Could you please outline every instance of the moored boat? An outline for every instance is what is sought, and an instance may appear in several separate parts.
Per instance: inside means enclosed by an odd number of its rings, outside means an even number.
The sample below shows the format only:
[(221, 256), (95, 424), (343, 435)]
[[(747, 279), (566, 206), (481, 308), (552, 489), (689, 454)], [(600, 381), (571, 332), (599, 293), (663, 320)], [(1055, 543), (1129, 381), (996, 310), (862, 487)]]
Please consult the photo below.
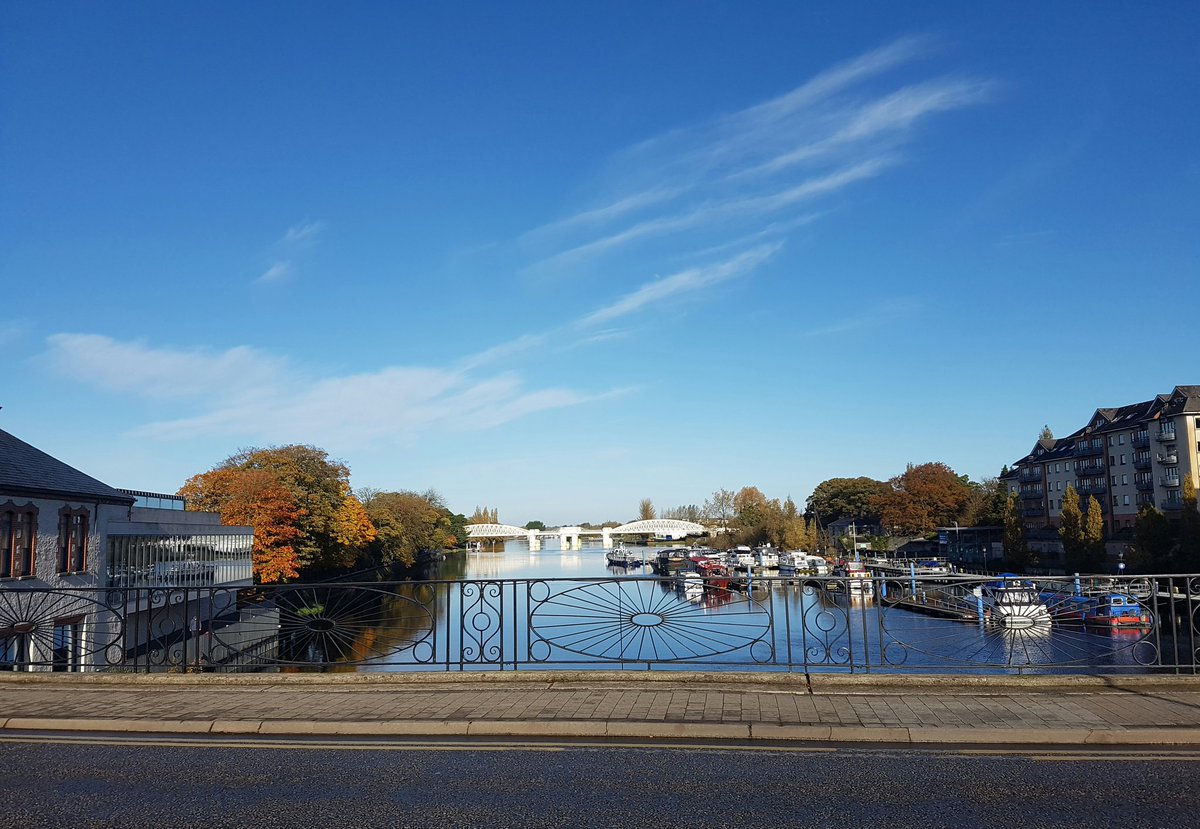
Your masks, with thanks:
[(992, 621), (1012, 627), (1024, 627), (1041, 624), (1049, 624), (1051, 620), (1051, 612), (1032, 584), (1018, 579), (1007, 579), (984, 585), (980, 589), (980, 593), (988, 610)]
[(712, 589), (728, 589), (730, 581), (730, 575), (728, 569), (720, 562), (704, 559), (696, 563), (696, 572), (702, 577), (705, 587)]

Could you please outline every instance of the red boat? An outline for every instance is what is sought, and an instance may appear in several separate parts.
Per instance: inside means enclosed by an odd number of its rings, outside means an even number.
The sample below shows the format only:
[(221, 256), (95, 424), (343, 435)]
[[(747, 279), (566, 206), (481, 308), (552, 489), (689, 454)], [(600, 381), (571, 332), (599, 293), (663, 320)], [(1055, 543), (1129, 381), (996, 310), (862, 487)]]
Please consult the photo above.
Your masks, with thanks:
[(724, 565), (716, 561), (708, 559), (701, 559), (694, 562), (696, 572), (703, 576), (706, 588), (723, 590), (729, 588), (729, 571)]

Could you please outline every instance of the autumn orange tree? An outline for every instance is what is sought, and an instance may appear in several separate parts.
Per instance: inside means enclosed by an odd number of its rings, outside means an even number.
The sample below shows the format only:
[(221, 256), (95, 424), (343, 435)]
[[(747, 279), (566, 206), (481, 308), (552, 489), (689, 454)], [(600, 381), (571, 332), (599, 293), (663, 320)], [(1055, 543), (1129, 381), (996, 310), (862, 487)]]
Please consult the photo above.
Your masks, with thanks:
[(284, 582), (298, 577), (300, 562), (294, 543), (301, 533), (299, 523), (303, 513), (292, 494), (271, 474), (263, 470), (241, 471), (224, 469), (193, 476), (178, 492), (187, 499), (189, 509), (219, 513), (223, 524), (254, 527), (254, 539), (252, 556), (254, 576), (261, 583)]
[(905, 472), (889, 480), (889, 491), (873, 497), (871, 504), (879, 516), (884, 527), (895, 528), (899, 534), (915, 536), (928, 534), (940, 526), (946, 526), (960, 517), (970, 498), (971, 490), (967, 482), (946, 465), (938, 461), (916, 465), (909, 464)]
[[(188, 499), (189, 508), (220, 512), (225, 521), (226, 510), (238, 509), (264, 523), (262, 529), (255, 523), (257, 550), (259, 533), (278, 542), (284, 535), (294, 560), (291, 566), (265, 568), (255, 572), (260, 581), (295, 578), (287, 573), (307, 569), (325, 571), (349, 568), (376, 537), (376, 530), (361, 503), (350, 491), (348, 466), (329, 458), (324, 450), (308, 445), (245, 449), (216, 465), (213, 469), (190, 478), (179, 493)], [(291, 529), (280, 534), (280, 527), (286, 523)], [(239, 499), (255, 499), (240, 505)], [(286, 558), (276, 547), (277, 557)]]

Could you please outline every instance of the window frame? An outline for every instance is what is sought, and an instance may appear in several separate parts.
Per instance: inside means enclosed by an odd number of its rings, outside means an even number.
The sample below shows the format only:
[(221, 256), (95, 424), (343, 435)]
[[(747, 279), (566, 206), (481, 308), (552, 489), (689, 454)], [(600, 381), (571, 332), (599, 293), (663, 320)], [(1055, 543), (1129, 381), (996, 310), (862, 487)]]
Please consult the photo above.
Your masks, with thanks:
[(57, 558), (57, 572), (61, 575), (81, 574), (88, 572), (88, 545), (90, 526), (90, 513), (85, 507), (75, 508), (65, 506), (59, 510), (59, 524)]
[[(22, 505), (10, 500), (0, 505), (0, 580), (11, 580), (36, 577), (36, 556), (38, 533), (39, 509), (31, 500)], [(17, 572), (18, 540), (18, 517), (25, 517), (28, 537), (27, 545), (23, 545), (25, 572)]]

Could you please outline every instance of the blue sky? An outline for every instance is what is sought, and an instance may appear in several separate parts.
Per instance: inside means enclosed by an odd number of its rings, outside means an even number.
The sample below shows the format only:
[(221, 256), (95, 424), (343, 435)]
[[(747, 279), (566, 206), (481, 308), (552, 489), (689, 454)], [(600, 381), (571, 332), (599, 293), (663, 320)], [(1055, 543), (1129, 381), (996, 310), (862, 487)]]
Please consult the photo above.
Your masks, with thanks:
[(243, 446), (311, 442), (350, 464), (355, 486), (440, 490), (459, 512), (487, 503), (511, 523), (630, 519), (645, 496), (661, 507), (702, 502), (714, 489), (750, 486), (801, 501), (828, 476), (892, 476), (910, 462), (938, 460), (979, 479), (1027, 451), (1044, 422), (1063, 434), (1083, 424), (1095, 407), (1136, 401), (1200, 379), (1195, 330), (1200, 298), (1200, 7), (1193, 3), (868, 4), (822, 3), (261, 4), (5, 4), (0, 11), (0, 344), (6, 368), (0, 426), (113, 485), (169, 491)]

